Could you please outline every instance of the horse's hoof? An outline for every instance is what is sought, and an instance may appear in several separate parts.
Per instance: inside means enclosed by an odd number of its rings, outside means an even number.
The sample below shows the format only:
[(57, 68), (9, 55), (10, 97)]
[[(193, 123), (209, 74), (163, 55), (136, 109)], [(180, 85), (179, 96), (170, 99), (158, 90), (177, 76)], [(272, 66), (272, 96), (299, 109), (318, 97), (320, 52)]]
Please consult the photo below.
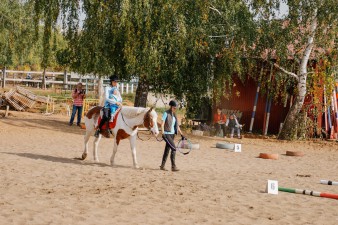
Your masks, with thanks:
[(137, 169), (141, 168), (137, 165), (133, 167), (135, 168), (133, 169)]
[(83, 153), (82, 156), (82, 160), (85, 160), (87, 156), (87, 153)]

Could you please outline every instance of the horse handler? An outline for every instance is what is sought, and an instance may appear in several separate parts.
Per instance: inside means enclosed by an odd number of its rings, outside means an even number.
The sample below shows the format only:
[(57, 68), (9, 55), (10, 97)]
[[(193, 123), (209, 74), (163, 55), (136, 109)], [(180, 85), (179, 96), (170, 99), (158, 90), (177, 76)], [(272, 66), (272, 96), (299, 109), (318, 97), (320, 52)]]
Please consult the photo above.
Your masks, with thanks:
[(183, 135), (180, 128), (178, 124), (178, 121), (175, 113), (177, 105), (178, 104), (174, 101), (172, 99), (169, 103), (170, 109), (164, 112), (163, 116), (162, 117), (162, 125), (161, 123), (162, 136), (166, 143), (162, 160), (162, 163), (160, 167), (161, 170), (166, 170), (165, 168), (165, 164), (171, 148), (170, 160), (171, 158), (172, 171), (177, 172), (175, 171), (179, 171), (175, 163), (176, 149), (174, 141), (174, 138), (178, 131), (183, 137)]

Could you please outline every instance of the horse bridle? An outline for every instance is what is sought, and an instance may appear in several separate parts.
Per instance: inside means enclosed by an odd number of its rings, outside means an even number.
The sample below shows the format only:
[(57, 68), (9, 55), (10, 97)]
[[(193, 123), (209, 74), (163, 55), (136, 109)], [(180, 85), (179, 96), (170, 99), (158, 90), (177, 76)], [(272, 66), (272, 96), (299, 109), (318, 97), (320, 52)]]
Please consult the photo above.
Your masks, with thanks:
[[(153, 119), (150, 114), (151, 112), (151, 110), (149, 110), (145, 115), (143, 121), (143, 126), (147, 128), (148, 130), (149, 132), (150, 130), (150, 134), (152, 134), (151, 129), (152, 127), (153, 129), (154, 124)], [(140, 140), (145, 141), (144, 139), (140, 138), (139, 133), (137, 133), (137, 136)], [(150, 138), (146, 140), (148, 140), (152, 137), (148, 137)]]
[[(151, 110), (149, 110), (145, 115), (143, 119), (143, 126), (147, 128), (148, 130), (152, 130), (150, 129), (153, 128), (154, 124), (153, 119), (150, 114)], [(126, 122), (124, 119), (123, 113), (121, 112), (122, 119), (125, 124), (130, 128), (133, 130), (136, 128), (131, 128)]]
[(151, 110), (149, 110), (145, 115), (143, 121), (143, 126), (147, 128), (148, 130), (152, 130), (150, 129), (153, 128), (154, 124), (152, 116), (150, 114)]

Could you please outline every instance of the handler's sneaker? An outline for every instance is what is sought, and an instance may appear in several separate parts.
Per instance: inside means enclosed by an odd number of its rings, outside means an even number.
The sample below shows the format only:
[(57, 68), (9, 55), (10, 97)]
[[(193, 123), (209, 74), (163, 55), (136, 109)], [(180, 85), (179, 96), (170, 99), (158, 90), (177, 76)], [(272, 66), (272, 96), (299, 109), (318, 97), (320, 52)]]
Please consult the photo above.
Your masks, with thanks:
[(164, 166), (160, 166), (160, 170), (167, 171), (167, 168), (166, 170)]
[(175, 166), (176, 167), (172, 167), (172, 171), (175, 172), (179, 171), (179, 169)]

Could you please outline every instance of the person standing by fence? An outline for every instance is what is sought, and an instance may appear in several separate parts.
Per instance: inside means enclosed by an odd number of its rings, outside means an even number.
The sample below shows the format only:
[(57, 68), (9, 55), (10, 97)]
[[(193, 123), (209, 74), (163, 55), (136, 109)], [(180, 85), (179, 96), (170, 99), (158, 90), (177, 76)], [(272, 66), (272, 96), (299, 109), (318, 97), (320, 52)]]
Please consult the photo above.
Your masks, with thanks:
[(83, 107), (83, 102), (86, 96), (85, 94), (85, 90), (83, 89), (82, 88), (82, 83), (78, 83), (75, 89), (74, 89), (72, 93), (73, 103), (72, 113), (69, 124), (71, 127), (73, 124), (76, 113), (77, 111), (77, 126), (80, 126), (82, 113)]

